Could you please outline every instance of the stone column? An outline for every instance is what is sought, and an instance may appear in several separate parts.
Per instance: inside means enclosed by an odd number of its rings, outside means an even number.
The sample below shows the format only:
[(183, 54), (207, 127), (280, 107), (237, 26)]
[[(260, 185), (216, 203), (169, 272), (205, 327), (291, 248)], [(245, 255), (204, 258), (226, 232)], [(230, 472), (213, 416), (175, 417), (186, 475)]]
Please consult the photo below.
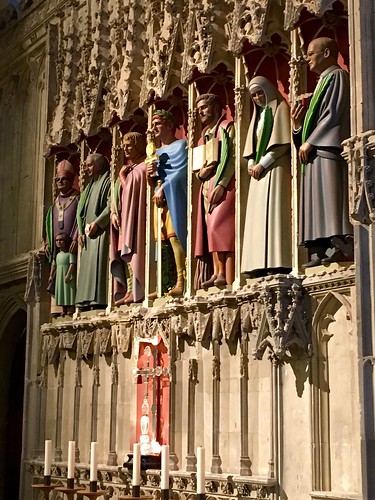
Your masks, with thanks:
[(170, 374), (170, 390), (169, 413), (169, 449), (170, 457), (169, 455), (170, 470), (178, 470), (178, 458), (175, 451), (175, 430), (176, 408), (176, 359), (177, 355), (176, 348), (176, 333), (170, 328), (169, 350)]
[(240, 377), (240, 395), (241, 429), (241, 446), (240, 469), (240, 475), (251, 475), (251, 462), (249, 456), (249, 451), (248, 440), (249, 442), (248, 425), (249, 414), (248, 407), (248, 378), (249, 380), (248, 371), (248, 365), (249, 361), (248, 352), (248, 339), (246, 333), (244, 338), (241, 340), (241, 354)]
[(349, 24), (351, 96), (351, 132), (353, 136), (345, 146), (345, 155), (349, 162), (350, 178), (350, 210), (354, 224), (356, 277), (357, 319), (356, 324), (359, 341), (360, 373), (360, 386), (362, 390), (362, 444), (363, 498), (375, 498), (375, 484), (372, 473), (375, 469), (375, 414), (374, 410), (375, 376), (374, 370), (375, 356), (375, 271), (375, 231), (374, 227), (375, 217), (374, 191), (375, 173), (375, 88), (374, 84), (375, 64), (375, 48), (373, 42), (375, 35), (375, 14), (372, 0), (348, 0)]
[(186, 467), (186, 471), (196, 471), (195, 441), (195, 409), (196, 385), (198, 382), (198, 364), (196, 359), (189, 359), (189, 371), (188, 394), (188, 429)]
[(94, 341), (95, 343), (93, 361), (93, 368), (92, 366), (93, 374), (92, 392), (91, 413), (91, 442), (97, 441), (97, 437), (98, 435), (97, 431), (98, 409), (98, 402), (100, 382), (99, 354), (100, 343), (99, 340), (99, 332), (95, 332), (95, 337)]
[(81, 343), (81, 339), (82, 338), (78, 337), (77, 353), (76, 364), (75, 376), (74, 399), (73, 429), (73, 437), (72, 437), (75, 442), (75, 458), (76, 462), (80, 462), (79, 435), (80, 411), (81, 398), (82, 384), (82, 370), (81, 363), (82, 365)]
[(61, 436), (62, 432), (63, 403), (64, 391), (64, 379), (65, 357), (66, 355), (64, 350), (61, 350), (60, 352), (58, 372), (58, 382), (57, 393), (56, 410), (55, 433), (55, 461), (58, 462), (62, 460)]
[(113, 349), (112, 360), (112, 369), (111, 392), (111, 398), (110, 421), (109, 453), (107, 463), (107, 465), (111, 465), (113, 466), (117, 465), (116, 440), (117, 411), (118, 389), (118, 373), (117, 350), (117, 346), (115, 345), (111, 348)]
[(213, 354), (212, 363), (212, 374), (213, 378), (212, 395), (212, 455), (211, 472), (221, 474), (222, 470), (221, 466), (222, 462), (220, 455), (219, 448), (220, 422), (220, 367), (221, 363), (220, 358), (220, 346), (219, 339), (215, 338), (212, 342), (212, 350)]

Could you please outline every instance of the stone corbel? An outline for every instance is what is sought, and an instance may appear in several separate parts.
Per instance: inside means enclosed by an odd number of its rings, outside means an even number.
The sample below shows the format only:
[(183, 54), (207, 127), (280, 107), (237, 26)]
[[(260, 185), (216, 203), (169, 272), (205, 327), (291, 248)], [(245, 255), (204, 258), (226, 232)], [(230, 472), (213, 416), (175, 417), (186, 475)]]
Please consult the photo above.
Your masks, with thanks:
[(60, 350), (59, 346), (60, 342), (59, 336), (58, 336), (50, 334), (45, 336), (45, 352), (47, 364), (54, 364), (57, 359), (59, 355)]
[(262, 318), (262, 308), (261, 304), (258, 300), (262, 288), (256, 283), (251, 286), (244, 286), (237, 294), (237, 299), (240, 309), (241, 335), (243, 340), (249, 338), (250, 334), (258, 331)]
[(109, 353), (112, 351), (111, 340), (111, 330), (108, 328), (103, 327), (105, 328), (97, 328), (96, 333), (98, 338), (99, 346), (99, 353), (100, 355)]
[(191, 338), (195, 338), (199, 342), (204, 342), (206, 338), (210, 335), (212, 318), (211, 311), (208, 302), (205, 298), (198, 296), (186, 301), (185, 307), (188, 317), (188, 334)]
[(157, 327), (157, 332), (161, 337), (167, 349), (169, 350), (170, 346), (170, 340), (171, 322), (171, 318), (161, 318), (157, 324), (158, 328)]
[(311, 344), (310, 335), (307, 329), (307, 322), (304, 310), (304, 295), (301, 281), (294, 278), (283, 277), (274, 279), (270, 282), (264, 281), (264, 287), (258, 299), (262, 306), (262, 316), (256, 336), (256, 345), (252, 352), (255, 359), (262, 359), (262, 358), (267, 347), (271, 350), (274, 356), (280, 361), (288, 361), (295, 357), (310, 356)]
[(188, 316), (182, 303), (179, 299), (174, 299), (167, 303), (165, 309), (170, 315), (170, 323), (171, 329), (175, 334), (176, 336), (180, 336), (188, 335), (189, 331)]
[(111, 329), (112, 333), (112, 348), (117, 350), (118, 353), (124, 353), (128, 352), (130, 346), (133, 328), (131, 323), (119, 323), (112, 325)]
[(78, 335), (77, 331), (71, 331), (73, 330), (67, 328), (63, 328), (61, 331), (60, 336), (60, 349), (73, 350), (75, 350), (77, 346), (77, 335)]
[(364, 133), (358, 136), (354, 136), (343, 142), (344, 151), (343, 156), (347, 162), (349, 167), (349, 177), (350, 181), (349, 190), (350, 215), (353, 220), (366, 224), (370, 224), (375, 222), (375, 161), (374, 157), (375, 149), (375, 129)]
[(223, 336), (228, 341), (233, 341), (238, 331), (238, 327), (240, 323), (240, 307), (239, 307), (235, 296), (229, 292), (226, 291), (213, 297), (212, 300), (213, 311), (212, 316), (212, 339), (219, 339)]
[(93, 330), (89, 331), (88, 330), (84, 330), (79, 332), (80, 337), (80, 341), (82, 356), (83, 357), (87, 359), (89, 356), (93, 354), (94, 350), (94, 343), (95, 333)]

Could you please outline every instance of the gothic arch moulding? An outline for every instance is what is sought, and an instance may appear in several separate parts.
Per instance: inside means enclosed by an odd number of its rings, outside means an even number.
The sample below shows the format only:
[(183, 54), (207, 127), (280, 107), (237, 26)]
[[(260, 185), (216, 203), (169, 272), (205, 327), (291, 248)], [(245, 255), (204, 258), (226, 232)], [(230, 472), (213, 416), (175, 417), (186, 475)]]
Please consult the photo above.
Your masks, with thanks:
[(26, 306), (25, 302), (20, 299), (20, 298), (16, 296), (6, 297), (6, 299), (0, 303), (0, 341), (8, 325), (10, 320), (20, 311), (26, 312)]
[(347, 11), (347, 0), (343, 0), (341, 3), (336, 0), (310, 0), (306, 2), (305, 0), (286, 0), (284, 22), (284, 26), (286, 30), (290, 30), (294, 28), (297, 23), (299, 23), (301, 14), (305, 9), (310, 13), (317, 17), (322, 17), (325, 13), (333, 8), (334, 4), (342, 3), (341, 4)]
[(162, 2), (145, 2), (144, 13), (146, 30), (144, 34), (146, 49), (139, 103), (140, 108), (158, 98), (164, 98), (168, 88), (173, 82), (173, 77), (179, 81), (181, 68), (180, 58), (178, 54), (183, 51), (183, 44), (181, 26), (181, 18), (183, 7), (180, 3), (169, 0)]

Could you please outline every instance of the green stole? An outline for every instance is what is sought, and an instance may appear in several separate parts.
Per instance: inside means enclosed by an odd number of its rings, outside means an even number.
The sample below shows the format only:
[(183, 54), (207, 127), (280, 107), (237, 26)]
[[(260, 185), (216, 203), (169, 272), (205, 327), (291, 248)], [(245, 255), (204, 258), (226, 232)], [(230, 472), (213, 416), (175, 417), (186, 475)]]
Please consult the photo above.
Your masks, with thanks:
[[(302, 144), (304, 144), (311, 133), (312, 127), (314, 121), (319, 108), (329, 84), (334, 74), (331, 72), (324, 77), (319, 83), (317, 87), (314, 92), (306, 114), (303, 125), (302, 134)], [(301, 165), (301, 172), (304, 173), (305, 169), (305, 165), (303, 162)]]
[(273, 117), (271, 108), (268, 106), (266, 106), (263, 111), (264, 115), (262, 126), (259, 137), (257, 141), (256, 152), (255, 164), (258, 164), (261, 158), (265, 155), (267, 146), (270, 139), (273, 127)]
[(221, 126), (220, 134), (221, 138), (220, 151), (220, 160), (218, 165), (216, 171), (214, 182), (214, 189), (218, 185), (222, 177), (223, 173), (228, 161), (230, 153), (230, 144), (229, 135), (227, 131)]
[(90, 182), (83, 191), (79, 200), (77, 208), (77, 223), (80, 236), (84, 234), (84, 222), (83, 220), (85, 215), (86, 214), (82, 213), (85, 207), (86, 202), (90, 193), (91, 187), (91, 186), (93, 182), (92, 179)]

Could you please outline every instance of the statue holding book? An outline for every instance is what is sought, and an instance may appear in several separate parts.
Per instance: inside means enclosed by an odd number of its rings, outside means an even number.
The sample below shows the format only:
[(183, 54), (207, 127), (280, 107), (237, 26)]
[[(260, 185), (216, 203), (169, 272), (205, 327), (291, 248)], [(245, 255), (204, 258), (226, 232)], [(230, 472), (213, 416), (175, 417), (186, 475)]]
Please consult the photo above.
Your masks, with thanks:
[[(203, 129), (197, 152), (200, 157), (204, 156), (204, 161), (202, 165), (196, 162), (197, 176), (201, 182), (197, 212), (197, 228), (195, 250), (195, 255), (198, 261), (195, 283), (195, 288), (207, 288), (211, 286), (224, 286), (234, 282), (235, 220), (235, 189), (233, 144), (234, 136), (234, 123), (228, 120), (223, 112), (223, 107), (218, 97), (214, 94), (207, 93), (200, 96), (196, 102)], [(200, 146), (205, 153), (199, 154)]]

